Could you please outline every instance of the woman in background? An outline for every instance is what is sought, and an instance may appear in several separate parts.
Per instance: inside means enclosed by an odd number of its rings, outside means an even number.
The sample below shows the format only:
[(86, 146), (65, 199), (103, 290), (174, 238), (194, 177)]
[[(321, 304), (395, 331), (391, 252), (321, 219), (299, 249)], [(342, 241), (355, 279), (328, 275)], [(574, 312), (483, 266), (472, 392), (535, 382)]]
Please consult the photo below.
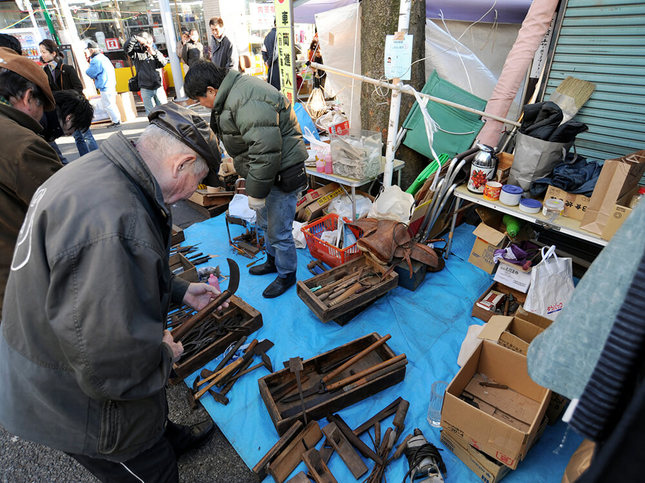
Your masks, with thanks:
[[(59, 49), (58, 45), (51, 39), (44, 39), (39, 45), (41, 60), (45, 64), (43, 68), (48, 77), (50, 87), (52, 92), (70, 89), (73, 89), (82, 94), (83, 89), (83, 85), (76, 71), (73, 66), (63, 63), (63, 56)], [(85, 131), (75, 130), (73, 134), (80, 157), (91, 151), (98, 149), (97, 144), (89, 128)], [(63, 164), (67, 164), (59, 149), (58, 146), (52, 145), (59, 155)]]

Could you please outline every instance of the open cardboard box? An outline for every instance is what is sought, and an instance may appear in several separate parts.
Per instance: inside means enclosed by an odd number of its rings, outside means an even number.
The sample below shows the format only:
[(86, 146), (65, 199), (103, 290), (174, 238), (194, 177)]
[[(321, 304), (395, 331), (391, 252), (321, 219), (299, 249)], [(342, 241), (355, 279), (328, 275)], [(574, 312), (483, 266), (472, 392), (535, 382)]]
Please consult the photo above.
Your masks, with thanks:
[[(490, 341), (483, 340), (449, 385), (444, 396), (441, 421), (442, 427), (457, 433), (473, 446), (515, 470), (520, 460), (524, 459), (530, 447), (538, 436), (541, 423), (551, 396), (551, 391), (533, 382), (528, 374), (526, 357)], [(479, 382), (483, 381), (483, 374), (489, 381), (508, 386), (504, 389), (480, 386)], [(471, 395), (480, 407), (476, 407), (460, 397), (465, 393)]]
[[(523, 304), (526, 299), (526, 294), (513, 289), (498, 282), (494, 282), (486, 289), (474, 304), (471, 315), (487, 322), (495, 313), (489, 310), (487, 310), (476, 304), (480, 301), (491, 291), (496, 291), (505, 294), (512, 294), (518, 303)], [(513, 315), (512, 313), (507, 315)]]
[(508, 240), (505, 228), (502, 222), (502, 215), (491, 210), (481, 209), (475, 209), (482, 221), (475, 229), (472, 233), (477, 237), (468, 260), (469, 262), (487, 272), (492, 274), (495, 269), (496, 265), (493, 259), (494, 251), (503, 247)]
[(482, 339), (498, 342), (501, 345), (524, 355), (527, 354), (528, 348), (533, 339), (551, 325), (552, 321), (544, 317), (527, 312), (520, 308), (515, 316), (507, 316), (493, 315), (484, 327), (478, 337)]

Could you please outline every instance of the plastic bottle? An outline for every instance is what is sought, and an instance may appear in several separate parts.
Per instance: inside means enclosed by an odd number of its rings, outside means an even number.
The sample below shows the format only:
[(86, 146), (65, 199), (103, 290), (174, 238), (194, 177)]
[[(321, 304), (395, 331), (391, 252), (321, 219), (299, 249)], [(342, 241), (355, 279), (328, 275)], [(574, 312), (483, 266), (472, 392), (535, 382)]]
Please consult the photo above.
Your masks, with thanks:
[(515, 238), (519, 232), (521, 227), (521, 222), (516, 218), (510, 215), (503, 215), (503, 222), (506, 228), (507, 233), (511, 238)]

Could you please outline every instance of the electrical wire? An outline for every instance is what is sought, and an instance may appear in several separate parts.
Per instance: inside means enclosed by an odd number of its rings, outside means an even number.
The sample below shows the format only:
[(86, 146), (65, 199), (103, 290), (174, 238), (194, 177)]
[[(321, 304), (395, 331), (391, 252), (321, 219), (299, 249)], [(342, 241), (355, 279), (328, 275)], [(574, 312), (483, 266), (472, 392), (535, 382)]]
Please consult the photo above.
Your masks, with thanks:
[(447, 474), (447, 470), (445, 464), (442, 459), (438, 448), (431, 443), (428, 442), (417, 447), (408, 459), (410, 469), (403, 478), (402, 483), (405, 483), (408, 477), (413, 481), (416, 475), (416, 469), (426, 458), (430, 458), (442, 474), (443, 475)]

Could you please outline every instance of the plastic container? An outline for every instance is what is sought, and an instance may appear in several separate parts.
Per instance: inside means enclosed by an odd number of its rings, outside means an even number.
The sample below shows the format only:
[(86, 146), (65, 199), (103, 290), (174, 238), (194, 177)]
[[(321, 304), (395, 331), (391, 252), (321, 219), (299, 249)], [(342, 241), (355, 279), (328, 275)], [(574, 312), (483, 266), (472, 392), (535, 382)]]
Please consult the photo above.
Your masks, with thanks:
[(564, 208), (564, 201), (553, 198), (549, 198), (551, 199), (545, 200), (542, 211), (543, 215), (547, 218), (548, 221), (552, 222), (563, 212)]
[[(307, 246), (310, 252), (313, 257), (319, 259), (331, 267), (335, 267), (355, 258), (360, 257), (361, 253), (356, 243), (345, 248), (340, 249), (320, 239), (320, 234), (325, 231), (336, 230), (338, 223), (338, 215), (331, 213), (301, 228), (306, 240)], [(349, 227), (353, 234), (358, 238), (362, 235), (359, 230), (353, 227)]]
[(519, 204), (519, 210), (528, 213), (533, 214), (541, 212), (542, 204), (540, 201), (528, 198), (522, 198)]
[(503, 222), (506, 228), (506, 231), (511, 238), (515, 238), (519, 232), (521, 228), (521, 222), (516, 218), (510, 215), (503, 215)]
[(483, 195), (484, 199), (491, 201), (495, 201), (499, 200), (502, 187), (501, 183), (494, 181), (489, 181), (485, 184)]
[(499, 201), (504, 204), (510, 206), (517, 206), (520, 202), (523, 191), (520, 186), (512, 185), (504, 185), (501, 190), (500, 195)]

